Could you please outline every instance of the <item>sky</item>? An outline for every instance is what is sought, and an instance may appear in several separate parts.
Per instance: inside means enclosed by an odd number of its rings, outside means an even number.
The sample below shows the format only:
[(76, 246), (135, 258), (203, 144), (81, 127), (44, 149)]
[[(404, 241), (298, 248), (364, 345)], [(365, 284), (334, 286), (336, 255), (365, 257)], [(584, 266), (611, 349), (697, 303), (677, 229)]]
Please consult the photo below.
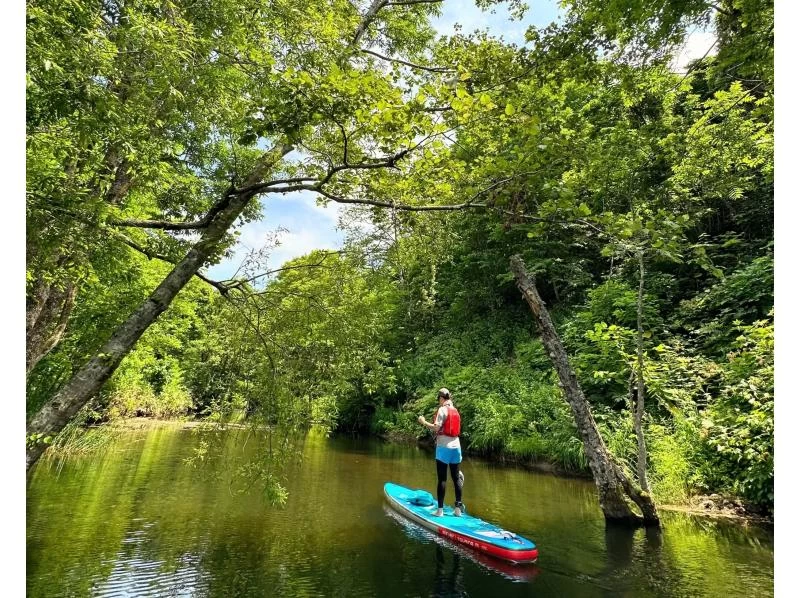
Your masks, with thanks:
[[(211, 278), (222, 280), (232, 277), (250, 251), (262, 249), (270, 239), (277, 235), (280, 245), (270, 252), (264, 270), (276, 269), (289, 260), (306, 254), (315, 249), (339, 249), (344, 241), (344, 234), (337, 227), (340, 210), (347, 209), (331, 201), (326, 207), (316, 205), (316, 195), (310, 192), (300, 192), (291, 194), (263, 196), (261, 202), (263, 216), (260, 220), (249, 223), (240, 228), (240, 239), (232, 257), (208, 269), (207, 273)], [(431, 23), (441, 35), (453, 35), (456, 23), (461, 25), (461, 32), (466, 33), (486, 29), (492, 36), (523, 46), (525, 32), (529, 26), (543, 27), (560, 18), (561, 13), (557, 0), (528, 0), (529, 8), (522, 20), (511, 21), (506, 4), (501, 4), (488, 11), (482, 11), (471, 2), (463, 0), (445, 0), (442, 6), (442, 14)], [(714, 41), (713, 32), (695, 31), (689, 38), (685, 47), (675, 59), (674, 68), (679, 71), (691, 59), (704, 55)]]
[[(343, 207), (331, 201), (327, 207), (317, 206), (316, 195), (310, 192), (298, 192), (290, 194), (263, 196), (261, 200), (262, 218), (240, 227), (240, 238), (232, 257), (208, 269), (207, 273), (211, 278), (222, 280), (232, 277), (249, 252), (263, 248), (279, 228), (278, 238), (280, 245), (270, 252), (264, 270), (278, 268), (287, 261), (306, 254), (315, 249), (339, 249), (344, 241), (344, 233), (337, 229), (339, 214)], [(507, 42), (523, 44), (526, 29), (531, 25), (544, 26), (558, 18), (557, 0), (529, 0), (529, 9), (522, 21), (511, 21), (505, 3), (486, 13), (475, 7), (473, 3), (462, 0), (444, 0), (442, 15), (433, 21), (433, 25), (441, 35), (453, 34), (455, 23), (461, 24), (463, 33), (469, 33), (477, 29), (488, 29), (491, 35), (502, 38)]]

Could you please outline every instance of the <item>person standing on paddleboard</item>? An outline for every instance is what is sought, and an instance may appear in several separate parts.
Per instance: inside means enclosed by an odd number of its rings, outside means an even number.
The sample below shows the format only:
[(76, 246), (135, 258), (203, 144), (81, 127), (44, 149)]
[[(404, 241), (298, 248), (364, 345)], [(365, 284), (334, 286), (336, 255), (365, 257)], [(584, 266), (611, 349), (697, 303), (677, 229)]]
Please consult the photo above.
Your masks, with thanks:
[(439, 402), (439, 407), (434, 417), (434, 423), (429, 422), (420, 414), (418, 421), (436, 434), (436, 451), (435, 455), (438, 481), (437, 493), (438, 509), (434, 516), (443, 516), (443, 509), (448, 467), (449, 467), (455, 490), (456, 500), (453, 515), (461, 516), (463, 508), (462, 498), (463, 478), (459, 469), (459, 465), (462, 460), (461, 446), (459, 441), (460, 429), (460, 416), (451, 399), (450, 391), (445, 387), (438, 391), (437, 398)]

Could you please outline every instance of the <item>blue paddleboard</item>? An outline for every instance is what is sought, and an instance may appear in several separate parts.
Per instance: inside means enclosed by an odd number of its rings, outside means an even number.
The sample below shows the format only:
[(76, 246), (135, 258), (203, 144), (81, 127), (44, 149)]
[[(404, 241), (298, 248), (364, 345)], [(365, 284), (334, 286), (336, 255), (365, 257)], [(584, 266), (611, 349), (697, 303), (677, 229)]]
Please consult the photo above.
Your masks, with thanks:
[(436, 501), (429, 492), (422, 490), (414, 490), (387, 481), (384, 487), (384, 492), (388, 502), (394, 509), (413, 521), (447, 539), (502, 559), (516, 563), (534, 563), (538, 557), (538, 549), (532, 541), (464, 512), (460, 517), (453, 516), (453, 509), (445, 504), (443, 517), (434, 516), (437, 509)]

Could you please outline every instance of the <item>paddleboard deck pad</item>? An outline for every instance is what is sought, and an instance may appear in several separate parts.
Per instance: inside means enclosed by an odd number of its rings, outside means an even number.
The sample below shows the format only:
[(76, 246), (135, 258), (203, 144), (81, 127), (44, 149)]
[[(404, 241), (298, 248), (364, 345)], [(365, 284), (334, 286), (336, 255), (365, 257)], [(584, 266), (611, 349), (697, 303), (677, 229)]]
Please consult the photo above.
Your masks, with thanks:
[(516, 563), (532, 563), (538, 559), (538, 549), (532, 541), (465, 513), (458, 517), (454, 516), (452, 507), (445, 505), (443, 517), (435, 517), (437, 505), (431, 494), (423, 490), (414, 490), (388, 481), (384, 486), (384, 492), (388, 502), (394, 509), (418, 524), (436, 533), (444, 538), (504, 560)]

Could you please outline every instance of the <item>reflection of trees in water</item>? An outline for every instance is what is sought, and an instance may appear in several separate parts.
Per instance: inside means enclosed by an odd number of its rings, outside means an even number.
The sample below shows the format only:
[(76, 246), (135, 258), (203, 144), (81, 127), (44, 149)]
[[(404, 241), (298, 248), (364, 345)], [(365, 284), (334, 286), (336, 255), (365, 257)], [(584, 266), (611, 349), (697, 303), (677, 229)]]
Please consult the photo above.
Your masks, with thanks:
[[(497, 484), (508, 489), (508, 501), (495, 513), (480, 500), (481, 516), (502, 518), (510, 529), (544, 527), (531, 537), (543, 545), (544, 567), (512, 565), (446, 540), (395, 513), (376, 490), (388, 474), (411, 480), (430, 480), (429, 462), (410, 457), (408, 463), (388, 461), (368, 450), (369, 444), (339, 440), (333, 450), (317, 436), (303, 444), (303, 466), (292, 467), (289, 483), (290, 500), (283, 509), (273, 509), (255, 491), (238, 495), (221, 469), (239, 453), (243, 463), (263, 449), (263, 440), (251, 436), (243, 450), (247, 430), (214, 437), (220, 448), (198, 471), (183, 464), (207, 435), (168, 427), (124, 434), (115, 445), (93, 456), (67, 461), (60, 470), (41, 461), (28, 480), (27, 596), (90, 595), (93, 589), (114, 586), (128, 573), (130, 585), (142, 588), (145, 575), (154, 575), (152, 588), (201, 588), (208, 596), (287, 596), (504, 595), (607, 596), (771, 595), (772, 532), (667, 512), (662, 533), (618, 528), (588, 527), (596, 518), (580, 518), (584, 496), (574, 496), (580, 484), (568, 482), (554, 490), (560, 502), (541, 500), (535, 518), (522, 507), (522, 491), (498, 477)], [(560, 481), (555, 478), (544, 481), (538, 490)]]
[(685, 590), (685, 581), (682, 572), (663, 550), (664, 538), (662, 529), (649, 527), (644, 529), (618, 525), (607, 524), (605, 530), (605, 539), (607, 560), (605, 569), (601, 575), (603, 585), (610, 584), (614, 586), (613, 591), (629, 591), (635, 593), (644, 591), (655, 592), (659, 595), (668, 596), (678, 594)]
[[(147, 521), (153, 521), (146, 508), (147, 502), (156, 500), (176, 484), (176, 476), (157, 475), (153, 472), (163, 466), (162, 456), (173, 454), (177, 440), (173, 429), (158, 429), (140, 433), (129, 433), (94, 455), (70, 457), (50, 468), (44, 459), (33, 471), (27, 502), (28, 533), (27, 554), (27, 596), (46, 596), (61, 593), (72, 595), (89, 595), (93, 586), (101, 583), (114, 572), (116, 563), (132, 534), (141, 530)], [(158, 556), (163, 568), (175, 570), (181, 567), (181, 552)], [(141, 559), (154, 560), (152, 545), (144, 536), (137, 547)], [(162, 485), (153, 487), (156, 481), (162, 481)]]
[[(764, 591), (764, 574), (773, 568), (772, 536), (769, 530), (745, 528), (735, 523), (706, 519), (689, 515), (669, 513), (663, 516), (663, 528), (635, 529), (607, 524), (605, 531), (606, 562), (603, 570), (593, 577), (593, 582), (602, 587), (610, 586), (614, 592), (653, 593), (666, 596), (689, 595), (756, 595)], [(742, 550), (746, 550), (747, 558), (743, 557)]]

